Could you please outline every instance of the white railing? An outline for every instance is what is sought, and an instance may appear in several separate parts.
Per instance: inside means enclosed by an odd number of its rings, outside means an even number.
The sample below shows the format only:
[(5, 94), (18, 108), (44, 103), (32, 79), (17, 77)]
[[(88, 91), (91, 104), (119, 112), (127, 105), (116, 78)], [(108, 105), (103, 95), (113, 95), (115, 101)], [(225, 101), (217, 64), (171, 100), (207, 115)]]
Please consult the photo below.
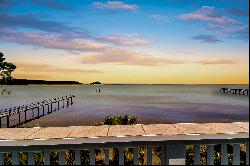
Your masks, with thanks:
[[(230, 161), (234, 165), (244, 164), (249, 165), (249, 139), (248, 132), (231, 133), (201, 134), (189, 133), (191, 134), (155, 135), (154, 134), (123, 136), (109, 136), (109, 135), (101, 137), (96, 136), (86, 137), (76, 137), (74, 138), (67, 134), (70, 137), (48, 139), (43, 139), (41, 136), (34, 139), (20, 139), (18, 134), (11, 136), (18, 138), (15, 140), (1, 139), (1, 132), (6, 134), (6, 138), (14, 132), (11, 132), (7, 135), (9, 129), (0, 129), (0, 166), (7, 162), (7, 160), (11, 158), (10, 164), (19, 165), (21, 160), (20, 154), (24, 152), (26, 153), (27, 159), (23, 159), (29, 165), (35, 165), (38, 160), (45, 165), (55, 164), (54, 159), (56, 155), (58, 165), (66, 165), (70, 160), (73, 165), (80, 165), (87, 162), (88, 164), (93, 165), (97, 164), (101, 160), (106, 165), (112, 164), (109, 162), (114, 162), (114, 157), (111, 152), (115, 147), (117, 150), (118, 159), (117, 164), (121, 165), (128, 164), (128, 156), (134, 165), (139, 165), (143, 157), (144, 161), (144, 164), (150, 165), (154, 164), (169, 165), (178, 165), (191, 164), (200, 165), (201, 163), (209, 165), (215, 165), (215, 150), (219, 155), (219, 161), (221, 165), (228, 165)], [(160, 147), (159, 155), (155, 155), (152, 150), (156, 147)], [(193, 155), (193, 161), (188, 161), (186, 157), (191, 155)], [(202, 146), (206, 146), (205, 152), (200, 150)], [(206, 154), (205, 161), (201, 162), (201, 158), (204, 158), (204, 154)], [(41, 154), (40, 158), (34, 156), (38, 153)], [(96, 149), (101, 149), (102, 151), (97, 153)], [(130, 127), (126, 125), (126, 130), (128, 131)], [(88, 152), (83, 154), (83, 150), (88, 150)], [(74, 155), (69, 156), (69, 151)], [(118, 131), (122, 131), (122, 125)], [(142, 153), (141, 147), (145, 148)], [(83, 160), (85, 156), (88, 160)], [(93, 132), (97, 129), (92, 128)], [(130, 150), (129, 154), (127, 148), (131, 149)], [(190, 151), (190, 147), (194, 149)], [(228, 147), (232, 147), (232, 151)], [(69, 132), (74, 132), (74, 129)], [(26, 128), (25, 131), (30, 130)], [(34, 132), (38, 133), (40, 130)], [(109, 130), (113, 130), (110, 127)], [(218, 151), (218, 145), (220, 148)], [(54, 158), (52, 155), (53, 152)]]

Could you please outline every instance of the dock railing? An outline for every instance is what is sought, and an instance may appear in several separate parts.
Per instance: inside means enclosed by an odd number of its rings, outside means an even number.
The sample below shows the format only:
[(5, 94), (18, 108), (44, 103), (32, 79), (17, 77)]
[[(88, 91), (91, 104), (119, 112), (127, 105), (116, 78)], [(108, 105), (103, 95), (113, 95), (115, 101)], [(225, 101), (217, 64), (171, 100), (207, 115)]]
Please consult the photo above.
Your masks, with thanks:
[(68, 107), (73, 104), (73, 103), (75, 96), (73, 95), (66, 95), (68, 96), (64, 96), (55, 98), (32, 103), (25, 105), (10, 108), (2, 110), (0, 110), (0, 128), (4, 128), (5, 127), (7, 128), (19, 126), (23, 124), (27, 123), (33, 120), (38, 119), (43, 116), (47, 115), (51, 113), (59, 110), (62, 108)]
[(242, 89), (228, 88), (222, 88), (218, 91), (225, 94), (241, 95), (246, 96), (244, 95), (248, 96), (249, 94), (249, 89)]
[[(165, 165), (183, 165), (187, 163), (187, 153), (192, 153), (186, 148), (192, 146), (194, 150), (193, 154), (188, 154), (194, 156), (194, 161), (190, 164), (201, 165), (201, 146), (206, 146), (206, 165), (215, 165), (215, 146), (220, 145), (220, 149), (219, 153), (221, 165), (228, 165), (230, 154), (232, 157), (232, 164), (237, 165), (244, 164), (249, 165), (249, 122), (235, 122), (233, 123), (204, 123), (200, 124), (194, 123), (163, 124), (139, 125), (91, 126), (54, 127), (42, 128), (18, 128), (0, 129), (0, 166), (6, 162), (6, 154), (9, 153), (12, 159), (11, 163), (15, 165), (20, 165), (20, 154), (24, 152), (27, 153), (27, 164), (32, 165), (36, 164), (37, 160), (36, 153), (43, 153), (40, 157), (43, 164), (48, 165), (52, 162), (51, 152), (57, 152), (57, 161), (59, 165), (63, 165), (67, 164), (69, 150), (74, 153), (72, 159), (72, 164), (77, 165), (83, 164), (83, 155), (82, 151), (88, 150), (89, 159), (88, 164), (93, 165), (97, 164), (97, 158), (96, 149), (102, 149), (103, 163), (109, 165), (112, 157), (110, 151), (114, 148), (118, 149), (118, 164), (122, 165), (126, 164), (127, 157), (125, 152), (127, 148), (131, 149), (132, 165), (138, 165), (139, 161), (139, 147), (145, 147), (146, 149), (144, 156), (146, 160), (146, 165), (152, 165), (155, 156), (152, 152), (154, 147), (160, 147), (160, 156), (158, 164)], [(232, 155), (228, 149), (228, 145), (232, 145), (233, 149)], [(241, 156), (242, 146), (245, 154), (245, 156)]]

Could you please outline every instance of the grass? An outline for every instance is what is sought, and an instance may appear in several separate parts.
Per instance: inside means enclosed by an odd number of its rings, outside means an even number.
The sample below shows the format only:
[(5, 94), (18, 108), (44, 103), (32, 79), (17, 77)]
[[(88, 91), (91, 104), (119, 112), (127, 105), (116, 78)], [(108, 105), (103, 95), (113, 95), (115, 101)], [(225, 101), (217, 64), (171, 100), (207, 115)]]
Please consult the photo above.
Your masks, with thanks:
[(131, 125), (138, 124), (140, 122), (138, 118), (136, 117), (131, 116), (127, 115), (123, 116), (122, 115), (114, 116), (109, 116), (111, 115), (107, 116), (100, 122), (96, 123), (93, 124), (98, 126), (101, 125)]

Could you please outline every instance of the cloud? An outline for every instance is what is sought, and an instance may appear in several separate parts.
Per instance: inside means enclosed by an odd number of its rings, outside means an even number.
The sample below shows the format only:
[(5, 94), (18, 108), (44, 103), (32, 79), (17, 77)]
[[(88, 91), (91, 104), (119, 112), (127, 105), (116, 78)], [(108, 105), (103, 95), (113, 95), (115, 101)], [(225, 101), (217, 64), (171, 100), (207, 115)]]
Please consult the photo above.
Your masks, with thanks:
[(102, 52), (96, 54), (86, 55), (80, 58), (80, 61), (84, 64), (110, 64), (129, 65), (149, 66), (157, 66), (171, 64), (182, 64), (187, 62), (181, 60), (175, 59), (170, 59), (163, 57), (158, 56), (146, 55), (145, 54), (127, 50), (119, 48), (113, 48), (106, 51)]
[(0, 39), (11, 42), (24, 45), (30, 45), (53, 49), (59, 49), (69, 51), (77, 51), (75, 52), (84, 51), (97, 52), (107, 50), (114, 48), (107, 43), (112, 43), (116, 45), (123, 46), (134, 46), (145, 45), (149, 43), (150, 42), (146, 39), (142, 38), (139, 34), (132, 34), (114, 35), (110, 35), (105, 37), (101, 37), (93, 40), (91, 40), (87, 38), (67, 38), (60, 36), (61, 35), (51, 33), (49, 34), (42, 32), (24, 32), (16, 30), (2, 29), (0, 29)]
[(212, 25), (208, 25), (210, 26), (206, 27), (207, 30), (214, 31), (221, 34), (226, 34), (230, 36), (230, 38), (246, 40), (250, 39), (249, 38), (249, 27), (248, 25), (244, 25), (235, 27), (228, 27)]
[(28, 73), (26, 72), (18, 72), (18, 70), (14, 72), (13, 75), (14, 78), (18, 78), (23, 79), (23, 78), (28, 79), (36, 79), (40, 80), (42, 79), (46, 80), (50, 79), (54, 79), (54, 76), (50, 75), (52, 74), (45, 73), (41, 73), (37, 72), (39, 73), (33, 72)]
[(16, 31), (12, 30), (0, 29), (0, 39), (7, 41), (16, 43), (21, 44), (25, 44), (44, 47), (47, 48), (55, 49), (59, 49), (71, 51), (98, 51), (109, 48), (109, 46), (103, 43), (99, 43), (94, 41), (92, 41), (85, 39), (76, 38), (72, 39), (68, 39), (62, 38), (59, 36), (55, 34), (50, 34), (39, 32), (26, 32)]
[(168, 20), (168, 18), (166, 16), (157, 14), (152, 14), (150, 17), (158, 22), (162, 22), (161, 23), (169, 21)]
[(238, 62), (236, 60), (232, 59), (215, 59), (213, 60), (209, 59), (206, 59), (198, 61), (199, 64), (206, 65), (215, 65), (230, 64), (235, 64)]
[(0, 3), (0, 7), (4, 7), (8, 6), (12, 4), (9, 0), (1, 0)]
[(0, 0), (0, 13), (4, 13), (8, 12), (11, 8), (12, 7), (15, 5), (19, 4), (20, 2), (15, 1), (13, 0), (14, 1), (8, 0)]
[(70, 11), (74, 9), (69, 5), (62, 3), (57, 2), (59, 1), (51, 0), (32, 0), (32, 3), (36, 5), (42, 6), (48, 8), (63, 10), (67, 10)]
[[(217, 11), (215, 7), (205, 6), (204, 6), (194, 12), (190, 13), (184, 14), (179, 15), (179, 18), (183, 20), (190, 21), (199, 21), (206, 22), (207, 24), (205, 28), (205, 30), (209, 30), (210, 31), (215, 32), (221, 36), (223, 35), (230, 38), (235, 39), (240, 39), (246, 41), (248, 41), (249, 35), (249, 30), (248, 21), (245, 23), (223, 15), (223, 11), (225, 14), (225, 12), (235, 16), (241, 16), (249, 14), (250, 13), (246, 10), (233, 8), (220, 10), (219, 8)], [(217, 42), (221, 41), (216, 38), (212, 37), (212, 38), (208, 37), (208, 40), (203, 41), (206, 42)]]
[[(130, 65), (153, 66), (171, 64), (181, 64), (186, 62), (176, 59), (168, 59), (163, 57), (147, 55), (124, 49), (117, 47), (113, 47), (102, 42), (93, 41), (79, 38), (69, 39), (62, 38), (55, 34), (49, 34), (41, 32), (25, 32), (13, 30), (5, 29), (0, 29), (0, 39), (7, 41), (16, 43), (21, 44), (25, 44), (47, 48), (54, 49), (59, 49), (69, 51), (74, 51), (85, 52), (85, 55), (80, 60), (82, 63), (87, 64), (111, 63), (115, 64)], [(53, 68), (44, 64), (36, 64), (33, 66), (25, 65), (20, 66), (24, 69), (28, 71), (37, 70), (51, 72), (57, 70), (64, 71), (63, 69)], [(111, 41), (113, 42), (117, 42), (124, 45), (125, 44), (129, 45), (142, 44), (137, 41), (139, 40), (129, 41)], [(137, 38), (141, 35), (135, 34), (126, 34), (132, 38)], [(72, 71), (73, 73), (73, 70), (67, 69), (66, 71)], [(77, 70), (74, 70), (76, 73)]]
[(183, 20), (201, 21), (207, 21), (217, 25), (237, 25), (240, 23), (237, 20), (224, 16), (216, 12), (214, 7), (206, 6), (202, 6), (201, 8), (194, 12), (186, 14), (182, 14), (178, 17)]
[(111, 34), (113, 35), (110, 35), (100, 38), (100, 40), (110, 43), (112, 43), (116, 45), (125, 46), (134, 46), (145, 45), (149, 44), (149, 40), (146, 39), (141, 37), (139, 34), (119, 34), (121, 35), (115, 34)]
[(95, 2), (94, 1), (93, 6), (99, 9), (117, 10), (129, 10), (134, 11), (138, 9), (139, 7), (138, 5), (132, 4), (125, 4), (124, 2), (120, 1), (108, 1), (105, 3), (99, 2)]
[(42, 73), (56, 72), (59, 73), (87, 73), (91, 74), (98, 73), (102, 73), (101, 71), (97, 70), (86, 70), (82, 69), (66, 68), (62, 68), (53, 66), (45, 63), (41, 63), (25, 62), (15, 62), (16, 65), (19, 71), (29, 72)]
[(249, 17), (249, 11), (248, 7), (247, 9), (233, 8), (228, 8), (226, 9), (225, 9), (227, 13), (228, 13), (235, 16), (244, 16)]
[(54, 21), (42, 20), (38, 19), (32, 15), (23, 15), (5, 14), (0, 14), (0, 26), (3, 27), (12, 29), (15, 28), (29, 28), (47, 32), (60, 33), (69, 38), (70, 37), (80, 37), (78, 36), (85, 37), (93, 37), (91, 33), (85, 29), (84, 28), (80, 28), (69, 26), (64, 25), (63, 23)]
[(200, 35), (193, 36), (192, 39), (197, 40), (201, 41), (200, 42), (212, 43), (223, 42), (216, 37), (217, 36), (211, 35), (200, 34)]

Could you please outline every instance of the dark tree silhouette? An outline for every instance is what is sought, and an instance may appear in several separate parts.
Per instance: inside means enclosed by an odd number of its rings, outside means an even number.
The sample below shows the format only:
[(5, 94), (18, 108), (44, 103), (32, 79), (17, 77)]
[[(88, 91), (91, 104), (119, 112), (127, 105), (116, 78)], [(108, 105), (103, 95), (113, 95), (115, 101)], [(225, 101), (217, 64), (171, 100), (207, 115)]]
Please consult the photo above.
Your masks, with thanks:
[(4, 54), (0, 52), (0, 78), (2, 81), (3, 82), (7, 81), (12, 78), (11, 75), (11, 74), (16, 68), (16, 66), (15, 65), (11, 63), (5, 62)]
[(0, 94), (2, 95), (6, 94), (10, 94), (11, 92), (11, 91), (4, 87), (4, 86), (8, 80), (9, 80), (13, 77), (11, 77), (11, 73), (16, 69), (16, 66), (15, 65), (11, 63), (5, 62), (4, 54), (0, 52), (0, 86), (1, 84), (0, 89)]

